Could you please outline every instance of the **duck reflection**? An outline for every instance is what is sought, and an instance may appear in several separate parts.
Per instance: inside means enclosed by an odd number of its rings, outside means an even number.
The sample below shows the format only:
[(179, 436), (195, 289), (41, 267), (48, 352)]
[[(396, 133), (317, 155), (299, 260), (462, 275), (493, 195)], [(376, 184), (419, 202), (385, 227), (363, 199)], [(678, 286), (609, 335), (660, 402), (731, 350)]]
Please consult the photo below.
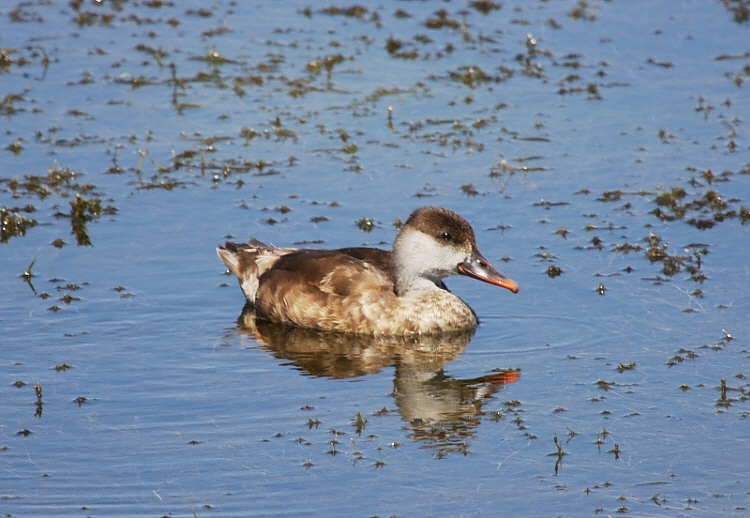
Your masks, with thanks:
[(482, 407), (502, 386), (519, 380), (520, 370), (496, 369), (489, 374), (467, 379), (457, 379), (445, 374), (445, 363), (458, 359), (474, 335), (473, 329), (447, 335), (402, 337), (340, 334), (286, 326), (256, 318), (251, 307), (246, 307), (238, 320), (240, 331), (253, 335), (262, 348), (271, 352), (280, 359), (289, 361), (294, 367), (307, 375), (342, 379), (378, 373), (384, 368), (395, 367), (394, 396), (395, 403), (412, 439), (423, 442), (436, 449), (436, 455), (443, 455), (452, 451), (467, 452), (469, 438), (473, 438), (483, 412)]

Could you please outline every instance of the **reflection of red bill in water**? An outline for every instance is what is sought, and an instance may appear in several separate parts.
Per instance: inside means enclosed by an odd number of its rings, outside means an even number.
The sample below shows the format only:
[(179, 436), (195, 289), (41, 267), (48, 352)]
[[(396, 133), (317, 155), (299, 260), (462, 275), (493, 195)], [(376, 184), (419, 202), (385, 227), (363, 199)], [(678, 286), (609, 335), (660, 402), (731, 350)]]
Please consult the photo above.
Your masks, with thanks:
[(478, 383), (489, 383), (494, 386), (498, 386), (513, 383), (519, 380), (521, 371), (520, 369), (499, 369), (492, 374), (466, 381), (471, 384)]

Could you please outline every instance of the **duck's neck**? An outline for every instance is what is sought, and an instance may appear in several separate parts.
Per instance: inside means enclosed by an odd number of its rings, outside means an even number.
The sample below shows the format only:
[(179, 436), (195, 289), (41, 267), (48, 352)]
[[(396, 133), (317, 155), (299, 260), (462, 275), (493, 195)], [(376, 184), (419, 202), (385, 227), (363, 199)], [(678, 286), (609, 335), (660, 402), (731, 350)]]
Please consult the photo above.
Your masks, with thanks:
[(407, 230), (400, 232), (395, 242), (392, 253), (392, 273), (395, 291), (398, 296), (406, 296), (432, 290), (445, 289), (441, 279), (450, 273), (431, 268), (429, 264), (431, 259), (429, 237), (421, 233)]
[(422, 293), (429, 291), (443, 289), (443, 284), (439, 279), (434, 281), (422, 276), (418, 276), (414, 277), (410, 276), (400, 276), (395, 278), (394, 286), (396, 294), (401, 297)]

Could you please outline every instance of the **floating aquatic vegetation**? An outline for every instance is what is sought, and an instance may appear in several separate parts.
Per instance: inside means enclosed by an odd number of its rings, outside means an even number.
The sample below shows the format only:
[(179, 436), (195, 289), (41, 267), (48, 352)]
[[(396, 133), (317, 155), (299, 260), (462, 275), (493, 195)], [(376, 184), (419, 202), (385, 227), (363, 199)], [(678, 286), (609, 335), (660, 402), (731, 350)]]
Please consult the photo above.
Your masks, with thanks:
[[(657, 193), (645, 190), (635, 191), (612, 190), (604, 191), (597, 200), (606, 203), (621, 201), (627, 196), (648, 196), (655, 195), (653, 202), (658, 206), (650, 212), (663, 222), (683, 221), (700, 230), (710, 229), (718, 223), (731, 219), (738, 218), (743, 225), (750, 221), (750, 209), (743, 207), (735, 208), (741, 200), (734, 198), (724, 199), (718, 191), (707, 186), (727, 182), (734, 173), (728, 171), (716, 176), (709, 170), (704, 170), (696, 177), (690, 179), (689, 186), (675, 186)], [(708, 245), (701, 243), (691, 243), (685, 246), (682, 253), (669, 252), (669, 245), (653, 230), (643, 240), (645, 246), (628, 242), (612, 244), (610, 251), (625, 254), (642, 251), (651, 264), (660, 262), (664, 276), (671, 277), (683, 271), (687, 271), (692, 281), (702, 284), (707, 279), (702, 270), (704, 258), (709, 253)], [(592, 248), (603, 249), (603, 243), (596, 237)], [(621, 209), (630, 210), (632, 206), (630, 202), (626, 202)], [(657, 283), (663, 283), (666, 279), (659, 277), (652, 279)], [(625, 229), (611, 224), (608, 230)], [(585, 230), (591, 230), (598, 227), (587, 225)], [(698, 290), (694, 297), (702, 296), (702, 291)]]
[(375, 228), (376, 224), (372, 218), (364, 217), (356, 221), (356, 225), (363, 231), (369, 233)]
[(87, 224), (105, 214), (115, 214), (116, 210), (114, 207), (102, 204), (102, 200), (98, 198), (93, 198), (87, 199), (77, 194), (74, 200), (70, 202), (70, 213), (64, 213), (58, 212), (54, 215), (59, 218), (70, 218), (72, 228), (71, 232), (76, 238), (78, 246), (93, 246), (88, 233)]
[(75, 23), (81, 28), (88, 26), (98, 25), (107, 26), (112, 26), (115, 15), (114, 13), (98, 13), (91, 11), (78, 11), (74, 18)]
[(703, 257), (709, 253), (707, 244), (695, 243), (689, 245), (684, 249), (689, 254), (672, 254), (668, 253), (668, 245), (653, 230), (644, 240), (648, 245), (645, 254), (646, 258), (652, 263), (662, 262), (662, 272), (669, 277), (673, 276), (684, 269), (690, 274), (690, 279), (701, 284), (706, 280), (706, 276), (702, 273)]
[(579, 0), (576, 6), (568, 12), (568, 16), (574, 20), (580, 20), (594, 22), (596, 18), (598, 7), (596, 3), (589, 4), (588, 0)]
[(23, 94), (17, 93), (7, 93), (4, 97), (0, 102), (0, 115), (5, 116), (10, 116), (15, 115), (21, 111), (24, 109), (18, 107), (16, 103), (21, 102), (25, 100)]
[(720, 0), (724, 7), (732, 13), (732, 17), (735, 22), (743, 24), (747, 24), (750, 19), (750, 0)]
[(137, 51), (142, 52), (153, 57), (156, 61), (159, 66), (162, 67), (164, 66), (164, 59), (170, 54), (162, 48), (154, 48), (148, 45), (142, 44), (138, 44), (135, 48)]
[(4, 206), (0, 206), (0, 243), (7, 243), (13, 237), (25, 236), (27, 229), (32, 228), (37, 225), (37, 221), (18, 213), (22, 211), (31, 212), (35, 211), (34, 207), (30, 205), (22, 209), (16, 208), (9, 208)]
[(427, 19), (424, 23), (425, 26), (430, 29), (444, 29), (442, 28), (458, 29), (462, 26), (459, 21), (449, 18), (448, 12), (444, 9), (440, 9), (434, 13), (434, 17)]
[[(745, 206), (738, 209), (733, 208), (740, 200), (735, 198), (725, 199), (718, 191), (711, 189), (689, 195), (686, 189), (679, 185), (668, 190), (662, 191), (653, 201), (659, 206), (651, 212), (662, 221), (670, 221), (683, 220), (689, 224), (701, 230), (710, 229), (716, 224), (729, 219), (740, 218), (741, 223), (745, 223), (748, 210)], [(708, 184), (716, 182), (710, 170), (704, 170), (703, 175), (704, 179), (708, 179)]]
[(469, 6), (484, 15), (488, 15), (495, 10), (499, 10), (502, 8), (502, 4), (493, 2), (489, 0), (473, 0), (469, 2)]
[(95, 186), (91, 184), (80, 184), (74, 181), (79, 175), (68, 168), (56, 167), (50, 167), (47, 175), (25, 175), (21, 181), (16, 177), (4, 179), (0, 177), (0, 185), (4, 185), (14, 198), (19, 198), (33, 196), (43, 200), (54, 194), (63, 196), (67, 196), (75, 192), (87, 193), (93, 190)]
[(407, 44), (402, 41), (391, 36), (386, 41), (385, 47), (388, 54), (393, 57), (408, 60), (415, 60), (420, 56), (415, 46), (411, 45), (409, 47), (405, 48)]
[(514, 74), (513, 70), (503, 66), (498, 67), (498, 74), (489, 74), (477, 66), (461, 66), (458, 70), (449, 72), (449, 77), (453, 80), (462, 83), (472, 89), (482, 84), (489, 83), (500, 83), (509, 80)]
[(321, 59), (309, 61), (306, 65), (306, 70), (314, 75), (318, 75), (324, 70), (330, 74), (335, 66), (345, 61), (344, 55), (339, 54), (332, 55), (328, 55)]
[(554, 207), (570, 205), (570, 202), (554, 202), (543, 199), (539, 201), (531, 204), (536, 207), (541, 207), (548, 210)]
[(365, 14), (369, 12), (367, 8), (363, 6), (359, 5), (355, 5), (350, 7), (326, 7), (319, 11), (320, 13), (332, 16), (343, 16), (351, 18), (363, 19)]

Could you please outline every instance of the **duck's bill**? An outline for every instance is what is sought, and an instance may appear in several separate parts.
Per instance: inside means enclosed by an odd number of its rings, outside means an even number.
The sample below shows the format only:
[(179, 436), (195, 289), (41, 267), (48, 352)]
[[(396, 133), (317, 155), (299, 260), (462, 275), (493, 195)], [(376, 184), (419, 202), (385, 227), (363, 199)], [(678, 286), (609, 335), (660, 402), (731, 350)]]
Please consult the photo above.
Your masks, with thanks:
[(459, 264), (457, 268), (459, 273), (485, 282), (505, 288), (516, 294), (519, 290), (518, 284), (512, 280), (499, 273), (478, 251), (474, 251), (467, 261)]

